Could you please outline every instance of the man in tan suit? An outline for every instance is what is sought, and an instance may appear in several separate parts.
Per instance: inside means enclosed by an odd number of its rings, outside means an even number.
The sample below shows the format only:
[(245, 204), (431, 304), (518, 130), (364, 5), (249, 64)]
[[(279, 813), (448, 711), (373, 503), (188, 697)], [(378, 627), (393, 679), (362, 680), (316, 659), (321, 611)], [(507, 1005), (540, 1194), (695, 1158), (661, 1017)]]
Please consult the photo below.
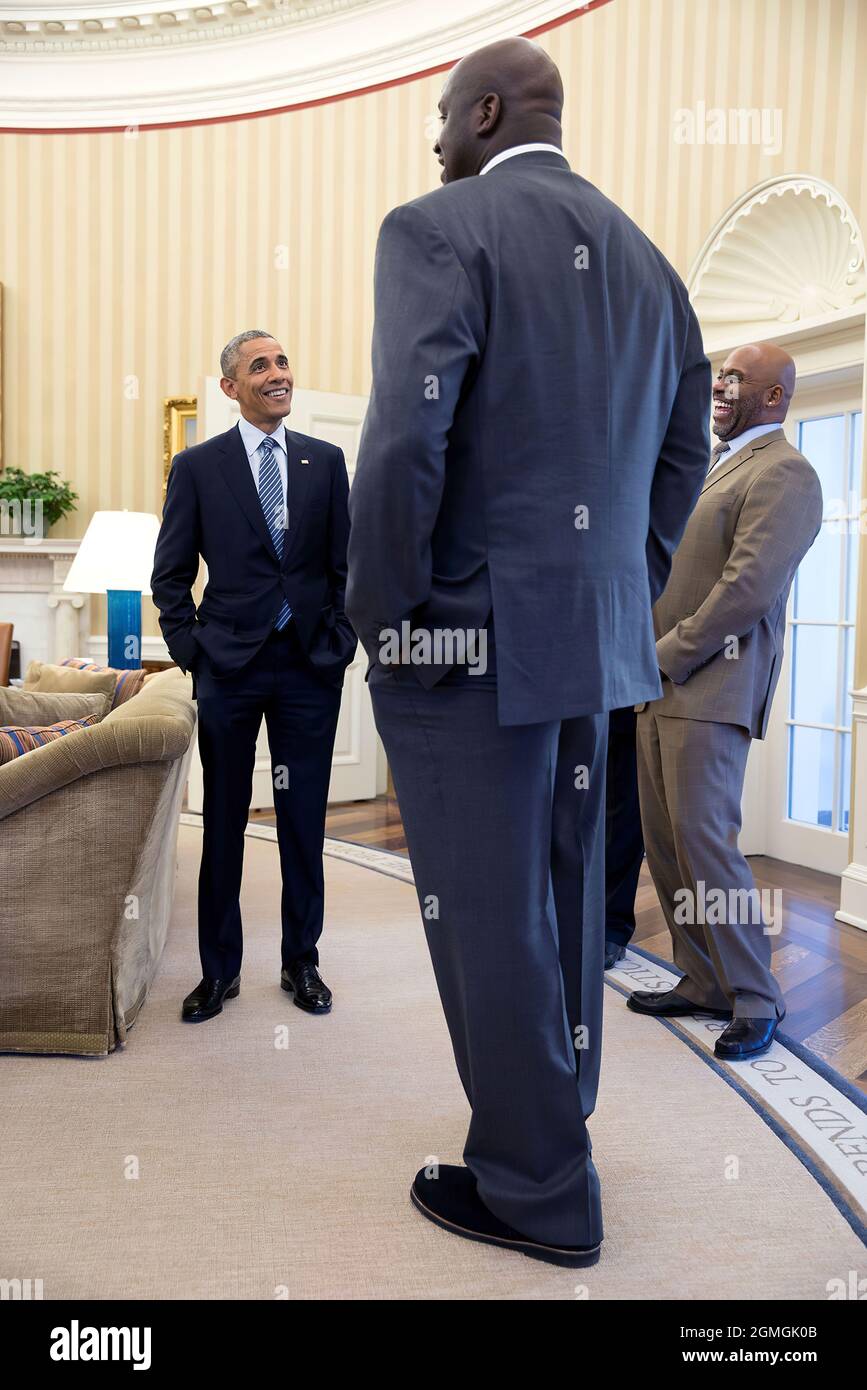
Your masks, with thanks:
[(675, 961), (684, 974), (675, 989), (664, 993), (634, 992), (627, 1003), (636, 1012), (665, 1016), (702, 1012), (732, 1020), (714, 1045), (717, 1055), (733, 1060), (766, 1052), (786, 1008), (770, 967), (771, 944), (749, 866), (738, 848), (744, 775), (751, 738), (763, 738), (782, 659), (788, 595), (796, 569), (816, 537), (822, 521), (822, 491), (814, 468), (786, 439), (782, 427), (795, 386), (795, 364), (785, 352), (770, 344), (752, 344), (731, 352), (714, 382), (713, 430), (719, 439), (701, 495), (676, 553), (667, 587), (653, 610), (663, 697), (639, 708), (637, 727), (639, 792), (648, 865), (673, 939)]

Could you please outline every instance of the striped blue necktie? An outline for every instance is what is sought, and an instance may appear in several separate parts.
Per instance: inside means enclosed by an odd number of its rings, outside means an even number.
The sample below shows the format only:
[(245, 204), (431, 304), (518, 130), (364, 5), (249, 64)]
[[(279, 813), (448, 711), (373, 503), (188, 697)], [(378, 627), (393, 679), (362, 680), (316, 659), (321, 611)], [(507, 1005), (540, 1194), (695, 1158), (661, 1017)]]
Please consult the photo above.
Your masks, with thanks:
[[(261, 505), (278, 558), (282, 562), (285, 536), (284, 521), (285, 506), (279, 467), (274, 453), (275, 443), (271, 437), (266, 436), (259, 447), (261, 456), (258, 479), (258, 491)], [(291, 618), (291, 610), (285, 599), (275, 622), (276, 631), (283, 630)]]

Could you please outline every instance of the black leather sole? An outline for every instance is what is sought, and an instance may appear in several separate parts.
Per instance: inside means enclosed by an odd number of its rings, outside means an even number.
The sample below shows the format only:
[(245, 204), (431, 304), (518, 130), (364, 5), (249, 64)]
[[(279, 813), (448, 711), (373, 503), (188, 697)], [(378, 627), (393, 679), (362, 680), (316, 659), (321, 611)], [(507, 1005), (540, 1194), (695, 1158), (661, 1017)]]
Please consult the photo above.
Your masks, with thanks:
[(769, 1051), (774, 1039), (764, 1045), (749, 1050), (736, 1053), (720, 1052), (714, 1048), (714, 1056), (719, 1060), (733, 1062), (749, 1060), (762, 1055)]
[(764, 1054), (770, 1049), (776, 1039), (776, 1029), (770, 1039), (766, 1042), (744, 1050), (736, 1052), (720, 1051), (715, 1043), (714, 1050), (715, 1057), (724, 1061), (738, 1061), (751, 1059)]
[(288, 993), (293, 996), (293, 1002), (295, 1006), (304, 1011), (314, 1015), (325, 1015), (331, 1012), (332, 1004), (326, 1006), (312, 1005), (301, 1002), (295, 993), (294, 988), (291, 984), (281, 979), (281, 988)]
[[(207, 1012), (201, 1011), (187, 1015), (182, 1013), (182, 1021), (189, 1023), (198, 1023), (209, 1020), (218, 1015), (224, 1010), (222, 1002), (216, 1009)], [(229, 990), (224, 996), (224, 1000), (235, 998), (240, 994), (240, 984)]]
[(423, 1216), (442, 1229), (470, 1240), (516, 1251), (530, 1258), (562, 1267), (573, 1268), (583, 1268), (595, 1265), (600, 1259), (600, 1245), (583, 1250), (551, 1246), (525, 1239), (514, 1239), (494, 1236), (471, 1230), (451, 1222), (435, 1213), (422, 1202), (412, 1187), (409, 1194), (414, 1205)]
[(695, 1015), (711, 1017), (715, 1019), (731, 1021), (733, 1015), (730, 1010), (713, 1009), (697, 1005), (689, 1005), (677, 1002), (668, 1007), (657, 1008), (645, 1006), (639, 1002), (635, 1002), (631, 995), (627, 999), (627, 1007), (632, 1011), (645, 1016), (658, 1017), (683, 1017)]

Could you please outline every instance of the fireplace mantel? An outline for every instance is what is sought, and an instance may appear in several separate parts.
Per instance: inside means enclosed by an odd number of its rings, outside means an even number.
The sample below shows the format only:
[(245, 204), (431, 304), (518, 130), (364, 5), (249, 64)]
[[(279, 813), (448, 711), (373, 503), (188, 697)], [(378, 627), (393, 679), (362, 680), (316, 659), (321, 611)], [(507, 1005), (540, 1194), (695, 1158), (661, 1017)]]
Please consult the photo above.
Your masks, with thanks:
[(76, 538), (37, 538), (0, 535), (0, 620), (13, 622), (14, 636), (21, 644), (21, 668), (23, 673), (31, 660), (55, 661), (84, 650), (90, 630), (90, 604), (88, 595), (64, 592), (63, 584), (80, 543)]
[(53, 538), (49, 536), (44, 538), (18, 537), (0, 535), (0, 556), (25, 554), (26, 555), (35, 554), (41, 556), (74, 556), (80, 545), (80, 540), (71, 538)]

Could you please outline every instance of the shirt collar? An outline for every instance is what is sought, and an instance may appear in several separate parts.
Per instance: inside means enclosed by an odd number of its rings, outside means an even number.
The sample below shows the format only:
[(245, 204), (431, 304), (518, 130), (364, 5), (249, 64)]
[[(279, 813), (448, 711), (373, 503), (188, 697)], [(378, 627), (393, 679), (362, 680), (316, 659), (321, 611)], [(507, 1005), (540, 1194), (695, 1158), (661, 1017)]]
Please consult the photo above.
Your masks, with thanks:
[(506, 149), (495, 156), (479, 171), (482, 176), (502, 162), (520, 154), (539, 151), (548, 151), (559, 155), (565, 160), (562, 150), (550, 143), (529, 143)]
[(269, 437), (265, 432), (241, 416), (238, 421), (238, 429), (248, 457), (252, 457), (260, 447), (264, 438), (271, 437), (276, 447), (286, 453), (285, 430), (282, 420)]
[(783, 427), (779, 422), (770, 424), (762, 424), (749, 428), (736, 437), (731, 438), (726, 441), (727, 451), (722, 452), (717, 461), (722, 462), (745, 448), (757, 438), (772, 431), (778, 431)]

